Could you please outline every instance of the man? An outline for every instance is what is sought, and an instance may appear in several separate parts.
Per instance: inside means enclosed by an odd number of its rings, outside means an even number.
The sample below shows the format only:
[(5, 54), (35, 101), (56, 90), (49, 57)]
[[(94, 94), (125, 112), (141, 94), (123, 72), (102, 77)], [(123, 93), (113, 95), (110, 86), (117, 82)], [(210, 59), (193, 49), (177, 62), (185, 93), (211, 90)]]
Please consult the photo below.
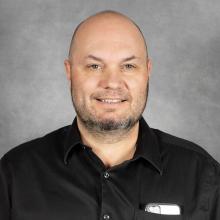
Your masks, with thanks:
[(49, 220), (91, 219), (140, 220), (184, 219), (191, 220), (220, 220), (219, 182), (220, 166), (205, 150), (193, 143), (149, 127), (142, 116), (147, 101), (151, 63), (147, 51), (147, 47), (143, 36), (137, 25), (127, 17), (119, 13), (111, 11), (104, 11), (90, 17), (83, 21), (74, 32), (70, 47), (69, 58), (64, 62), (68, 80), (70, 81), (73, 104), (77, 115), (71, 126), (67, 126), (37, 139), (21, 145), (11, 150), (2, 157), (0, 171), (0, 220)]

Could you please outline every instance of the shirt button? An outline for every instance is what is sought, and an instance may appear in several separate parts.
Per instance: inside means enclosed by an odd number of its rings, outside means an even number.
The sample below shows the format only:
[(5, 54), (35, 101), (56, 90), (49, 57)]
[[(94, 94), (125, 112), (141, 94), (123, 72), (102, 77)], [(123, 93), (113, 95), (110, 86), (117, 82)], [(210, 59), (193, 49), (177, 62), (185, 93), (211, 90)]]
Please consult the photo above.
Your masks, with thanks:
[(103, 217), (103, 219), (107, 220), (111, 218), (110, 217), (108, 214), (104, 214)]
[(104, 176), (106, 179), (110, 177), (108, 176), (110, 176), (108, 172), (104, 172)]

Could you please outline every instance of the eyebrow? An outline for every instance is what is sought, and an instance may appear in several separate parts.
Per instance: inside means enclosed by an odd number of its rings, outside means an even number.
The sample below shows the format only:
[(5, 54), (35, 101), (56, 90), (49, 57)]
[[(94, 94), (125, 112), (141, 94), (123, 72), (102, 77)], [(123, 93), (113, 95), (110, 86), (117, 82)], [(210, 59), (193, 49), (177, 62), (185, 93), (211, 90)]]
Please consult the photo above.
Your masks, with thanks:
[[(89, 55), (84, 58), (89, 59), (93, 59), (97, 61), (103, 62), (103, 59), (100, 58), (90, 54), (91, 55)], [(136, 59), (140, 59), (141, 58), (134, 56), (136, 55), (132, 55), (132, 56), (122, 59), (122, 62), (128, 61)]]

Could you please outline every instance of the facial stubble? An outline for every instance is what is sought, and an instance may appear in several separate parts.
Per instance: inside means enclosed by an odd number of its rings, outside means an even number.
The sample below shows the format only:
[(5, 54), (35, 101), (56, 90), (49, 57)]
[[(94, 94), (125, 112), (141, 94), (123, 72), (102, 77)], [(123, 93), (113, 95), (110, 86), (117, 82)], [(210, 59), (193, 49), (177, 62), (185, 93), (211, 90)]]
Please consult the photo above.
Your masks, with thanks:
[(134, 112), (137, 113), (129, 116), (129, 117), (122, 119), (118, 121), (111, 118), (110, 119), (106, 119), (98, 120), (98, 118), (89, 112), (89, 111), (86, 106), (85, 103), (76, 103), (74, 95), (73, 84), (71, 80), (71, 94), (73, 106), (76, 112), (77, 116), (83, 124), (84, 126), (89, 132), (94, 133), (100, 135), (113, 134), (126, 133), (138, 122), (141, 117), (143, 112), (146, 107), (148, 97), (149, 87), (149, 80), (148, 80), (145, 92), (144, 101), (142, 105), (143, 106), (138, 106), (140, 107), (139, 112)]

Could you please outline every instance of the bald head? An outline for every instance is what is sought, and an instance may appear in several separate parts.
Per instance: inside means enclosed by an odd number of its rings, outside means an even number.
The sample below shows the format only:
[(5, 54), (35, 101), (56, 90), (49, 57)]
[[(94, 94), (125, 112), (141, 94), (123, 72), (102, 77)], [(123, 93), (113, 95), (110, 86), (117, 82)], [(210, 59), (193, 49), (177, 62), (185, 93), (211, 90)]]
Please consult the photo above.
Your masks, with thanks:
[(88, 34), (88, 29), (95, 32), (97, 31), (101, 32), (99, 34), (104, 38), (106, 33), (106, 29), (112, 29), (113, 32), (114, 30), (112, 27), (114, 26), (116, 31), (117, 30), (125, 29), (133, 31), (135, 33), (136, 31), (136, 37), (142, 42), (142, 46), (144, 47), (146, 58), (148, 57), (147, 45), (144, 36), (139, 27), (135, 22), (128, 17), (118, 12), (109, 10), (107, 11), (102, 11), (95, 14), (87, 18), (80, 23), (76, 28), (73, 34), (69, 50), (69, 60), (71, 60), (75, 50), (79, 45), (76, 44), (80, 42), (79, 38), (83, 37), (86, 34)]

